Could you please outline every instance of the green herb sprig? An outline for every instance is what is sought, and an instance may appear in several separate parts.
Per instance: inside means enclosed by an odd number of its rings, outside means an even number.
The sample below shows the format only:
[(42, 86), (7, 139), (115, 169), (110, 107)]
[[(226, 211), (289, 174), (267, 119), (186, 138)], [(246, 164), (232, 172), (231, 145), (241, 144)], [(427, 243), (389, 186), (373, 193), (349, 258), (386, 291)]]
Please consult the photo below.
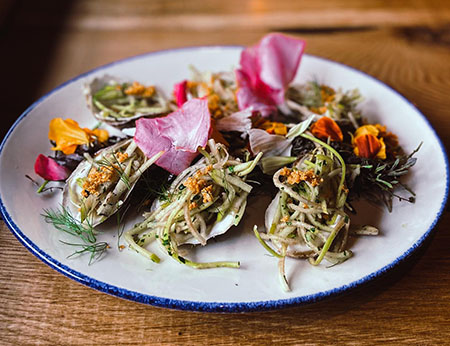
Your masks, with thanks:
[(86, 223), (82, 223), (73, 217), (66, 207), (62, 206), (61, 209), (53, 210), (55, 209), (44, 209), (44, 213), (42, 215), (47, 223), (51, 224), (58, 230), (71, 235), (82, 241), (82, 243), (70, 243), (62, 241), (61, 242), (68, 245), (81, 247), (80, 248), (68, 257), (85, 253), (91, 253), (89, 264), (91, 264), (94, 260), (98, 260), (109, 247), (106, 242), (97, 242), (96, 234), (97, 232), (87, 219)]
[(113, 170), (118, 174), (120, 181), (121, 179), (126, 186), (129, 191), (131, 188), (131, 186), (129, 178), (130, 178), (128, 174), (126, 173), (122, 167), (120, 162), (117, 159), (115, 155), (112, 155), (112, 162), (106, 158), (104, 158), (95, 162), (100, 166), (102, 166)]
[[(361, 172), (353, 187), (358, 193), (369, 197), (372, 202), (385, 204), (389, 211), (392, 212), (392, 201), (394, 197), (400, 200), (407, 201), (411, 203), (415, 203), (415, 193), (406, 185), (400, 181), (400, 178), (408, 173), (410, 168), (414, 166), (417, 160), (413, 155), (418, 152), (422, 144), (421, 142), (416, 149), (408, 155), (402, 155), (390, 160), (383, 161), (364, 159), (361, 164)], [(394, 191), (399, 187), (407, 191), (411, 196), (405, 197), (398, 194)]]

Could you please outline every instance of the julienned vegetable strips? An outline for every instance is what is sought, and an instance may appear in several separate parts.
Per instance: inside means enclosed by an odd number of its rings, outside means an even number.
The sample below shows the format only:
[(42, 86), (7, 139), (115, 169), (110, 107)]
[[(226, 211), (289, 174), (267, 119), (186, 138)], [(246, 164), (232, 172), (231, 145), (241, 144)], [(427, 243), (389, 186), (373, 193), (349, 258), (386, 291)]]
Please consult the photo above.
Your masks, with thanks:
[(230, 227), (238, 225), (245, 211), (248, 194), (252, 191), (252, 186), (245, 182), (246, 176), (252, 172), (262, 155), (258, 154), (254, 159), (244, 162), (229, 155), (225, 147), (211, 139), (208, 144), (211, 153), (202, 150), (203, 158), (196, 164), (188, 168), (179, 175), (173, 183), (162, 200), (155, 201), (154, 210), (145, 214), (145, 220), (126, 233), (125, 238), (131, 248), (154, 261), (159, 262), (159, 257), (145, 249), (146, 245), (153, 241), (158, 240), (163, 249), (172, 257), (182, 263), (198, 269), (220, 267), (239, 267), (239, 262), (221, 262), (197, 263), (189, 260), (179, 254), (178, 245), (189, 243), (205, 245), (209, 238), (225, 233)]
[[(412, 157), (420, 146), (409, 155), (404, 153), (396, 136), (383, 125), (368, 123), (359, 107), (362, 97), (357, 89), (346, 91), (313, 81), (302, 84), (292, 84), (302, 57), (305, 41), (279, 34), (268, 34), (256, 45), (242, 50), (239, 68), (232, 72), (200, 72), (193, 68), (193, 78), (175, 83), (172, 96), (166, 99), (156, 86), (133, 81), (124, 83), (111, 76), (95, 79), (87, 88), (87, 99), (94, 116), (119, 129), (125, 126), (136, 126), (134, 137), (130, 138), (123, 132), (121, 141), (109, 135), (105, 128), (83, 129), (73, 120), (54, 119), (50, 125), (49, 138), (56, 153), (54, 157), (39, 155), (34, 171), (45, 180), (38, 192), (53, 190), (45, 185), (50, 181), (66, 181), (62, 210), (47, 209), (42, 216), (56, 228), (78, 239), (69, 245), (80, 247), (74, 254), (91, 253), (91, 260), (99, 258), (108, 248), (108, 244), (96, 240), (96, 225), (105, 221), (135, 198), (131, 190), (144, 190), (147, 200), (142, 220), (123, 234), (130, 249), (157, 263), (162, 259), (156, 254), (162, 252), (176, 261), (196, 269), (240, 266), (239, 259), (221, 259), (217, 262), (198, 263), (187, 259), (185, 244), (207, 246), (208, 240), (226, 232), (244, 218), (248, 198), (255, 188), (266, 194), (274, 187), (273, 199), (265, 212), (265, 231), (254, 228), (255, 239), (279, 262), (279, 273), (283, 289), (290, 290), (285, 268), (286, 257), (307, 259), (312, 265), (337, 265), (353, 256), (347, 241), (352, 234), (377, 235), (379, 229), (368, 225), (356, 229), (351, 223), (352, 201), (362, 197), (391, 209), (393, 198), (413, 203), (416, 195), (400, 180), (417, 161)], [(165, 187), (137, 187), (142, 178), (151, 183), (165, 181)], [(117, 217), (120, 229), (126, 208)], [(103, 149), (95, 154), (91, 151), (98, 147)], [(407, 195), (397, 192), (400, 187)]]
[(279, 268), (282, 285), (285, 289), (289, 290), (285, 273), (285, 257), (308, 258), (313, 265), (319, 265), (324, 258), (333, 264), (337, 264), (351, 257), (352, 252), (346, 249), (346, 244), (349, 232), (350, 219), (344, 210), (348, 192), (345, 182), (346, 166), (340, 154), (327, 144), (308, 134), (303, 134), (305, 138), (312, 141), (316, 146), (313, 150), (300, 158), (289, 168), (285, 166), (277, 171), (273, 176), (273, 181), (279, 191), (266, 212), (266, 225), (267, 233), (259, 235), (255, 225), (255, 234), (262, 243), (266, 240), (270, 240), (278, 250), (271, 250), (267, 245), (263, 244), (274, 255), (279, 258)]

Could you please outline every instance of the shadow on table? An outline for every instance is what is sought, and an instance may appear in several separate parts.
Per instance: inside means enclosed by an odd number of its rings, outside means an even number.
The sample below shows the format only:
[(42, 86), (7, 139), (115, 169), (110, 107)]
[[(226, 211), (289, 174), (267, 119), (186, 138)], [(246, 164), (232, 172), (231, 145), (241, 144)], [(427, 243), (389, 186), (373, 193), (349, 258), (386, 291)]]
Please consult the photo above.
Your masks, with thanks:
[(4, 137), (11, 126), (24, 110), (39, 97), (39, 89), (41, 82), (45, 77), (52, 62), (53, 54), (60, 40), (65, 28), (65, 24), (75, 1), (67, 0), (62, 1), (58, 0), (35, 1), (21, 0), (6, 0), (0, 7), (0, 61), (2, 68), (2, 85), (0, 95), (0, 103), (2, 107), (2, 122), (0, 128), (0, 140)]

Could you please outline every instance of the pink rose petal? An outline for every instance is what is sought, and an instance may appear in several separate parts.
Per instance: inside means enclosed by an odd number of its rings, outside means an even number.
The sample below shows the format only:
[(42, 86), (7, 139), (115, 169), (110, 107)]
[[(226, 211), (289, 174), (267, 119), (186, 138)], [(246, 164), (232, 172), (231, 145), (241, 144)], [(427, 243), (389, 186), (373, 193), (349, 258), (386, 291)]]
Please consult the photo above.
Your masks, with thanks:
[(274, 111), (276, 106), (284, 103), (284, 94), (287, 87), (294, 78), (298, 69), (305, 45), (305, 41), (279, 34), (270, 34), (266, 36), (255, 46), (246, 48), (241, 54), (240, 64), (241, 68), (236, 71), (236, 76), (239, 87), (237, 94), (238, 104), (241, 110), (251, 106), (256, 110), (262, 110), (262, 116), (267, 115)]
[(279, 34), (269, 34), (261, 40), (259, 49), (260, 67), (261, 67), (260, 74), (261, 80), (272, 88), (277, 89), (285, 89), (295, 77), (302, 57), (305, 45), (305, 41)]
[(37, 157), (34, 168), (36, 174), (37, 174), (46, 180), (53, 181), (65, 180), (69, 175), (70, 171), (66, 168), (60, 165), (54, 160), (42, 154)]
[(206, 99), (192, 99), (183, 104), (181, 108), (165, 117), (148, 119), (142, 118), (136, 122), (136, 131), (134, 139), (138, 146), (144, 153), (147, 157), (151, 157), (163, 149), (165, 153), (156, 163), (157, 165), (167, 170), (171, 173), (177, 175), (187, 168), (196, 156), (198, 147), (204, 147), (207, 143), (211, 127), (211, 120), (208, 107), (208, 103)]

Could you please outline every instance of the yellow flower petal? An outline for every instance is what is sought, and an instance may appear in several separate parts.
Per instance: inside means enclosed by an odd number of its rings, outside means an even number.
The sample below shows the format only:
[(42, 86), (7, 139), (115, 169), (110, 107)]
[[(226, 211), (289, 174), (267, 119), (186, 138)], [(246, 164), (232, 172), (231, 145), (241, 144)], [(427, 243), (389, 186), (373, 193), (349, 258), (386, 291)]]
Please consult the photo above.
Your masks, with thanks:
[(109, 136), (108, 132), (107, 131), (103, 129), (99, 129), (91, 130), (87, 128), (82, 129), (88, 134), (90, 138), (90, 142), (91, 142), (95, 139), (91, 138), (94, 136), (98, 139), (99, 142), (105, 142), (108, 140)]
[(365, 125), (360, 127), (356, 130), (356, 131), (354, 135), (355, 138), (363, 135), (370, 134), (376, 137), (378, 136), (379, 132), (378, 128), (376, 126), (372, 125)]
[(55, 142), (55, 146), (51, 150), (58, 150), (67, 155), (72, 154), (75, 152), (78, 145), (88, 144), (94, 141), (95, 137), (97, 138), (99, 142), (104, 142), (108, 140), (109, 136), (107, 131), (103, 129), (99, 129), (91, 130), (86, 128), (82, 129), (76, 121), (69, 119), (64, 120), (61, 118), (55, 118), (50, 121), (49, 128), (49, 133), (48, 135), (49, 139)]
[(83, 144), (88, 144), (90, 141), (89, 135), (84, 131), (79, 126), (77, 122), (71, 119), (64, 120), (61, 118), (56, 118), (51, 120), (49, 127), (49, 131), (48, 138), (56, 143), (56, 146), (51, 150), (59, 150), (67, 155), (71, 154), (75, 152), (77, 146)]
[(376, 156), (376, 157), (384, 160), (385, 158), (386, 160), (386, 146), (384, 142), (383, 138), (379, 138), (379, 139), (381, 146), (381, 147)]

